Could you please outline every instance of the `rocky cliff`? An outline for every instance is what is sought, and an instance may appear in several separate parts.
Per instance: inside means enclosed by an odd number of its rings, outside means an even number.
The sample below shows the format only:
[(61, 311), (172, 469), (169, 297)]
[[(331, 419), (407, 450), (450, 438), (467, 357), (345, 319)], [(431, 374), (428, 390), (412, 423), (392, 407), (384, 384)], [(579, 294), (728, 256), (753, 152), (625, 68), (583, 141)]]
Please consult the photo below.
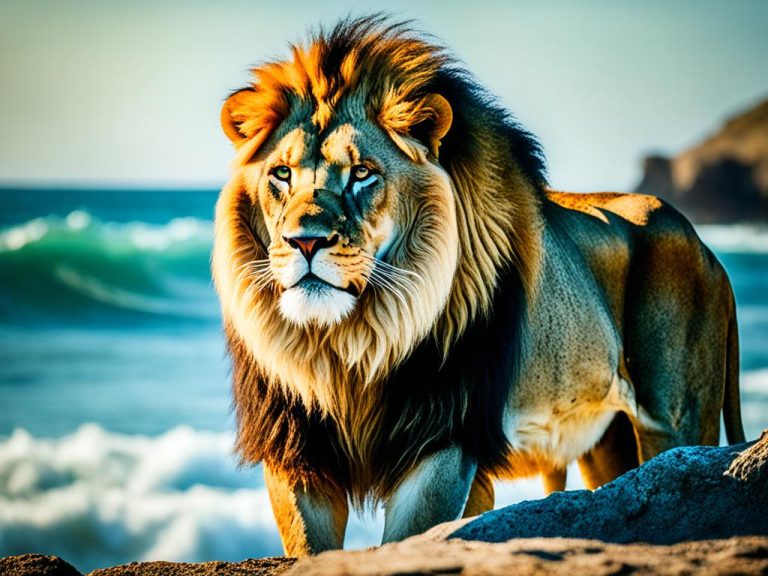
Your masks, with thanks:
[(644, 162), (644, 176), (636, 191), (641, 193), (659, 196), (667, 200), (697, 223), (723, 223), (768, 221), (768, 98), (756, 106), (728, 120), (720, 130), (700, 143), (672, 158), (656, 155), (647, 157)]

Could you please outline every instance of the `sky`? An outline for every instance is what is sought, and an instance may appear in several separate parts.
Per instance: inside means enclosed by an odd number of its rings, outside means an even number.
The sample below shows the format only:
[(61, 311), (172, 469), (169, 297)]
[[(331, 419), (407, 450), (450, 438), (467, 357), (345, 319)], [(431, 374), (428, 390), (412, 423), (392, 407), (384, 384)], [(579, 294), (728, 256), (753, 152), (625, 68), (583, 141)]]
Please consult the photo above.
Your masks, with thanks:
[(640, 179), (643, 156), (650, 153), (676, 154), (716, 129), (726, 118), (768, 97), (768, 2), (763, 0), (533, 1), (390, 0), (386, 2), (285, 0), (216, 1), (212, 0), (0, 0), (0, 184), (82, 186), (218, 188), (225, 180), (232, 151), (219, 126), (219, 110), (228, 93), (247, 84), (249, 67), (263, 60), (287, 55), (287, 43), (301, 39), (306, 30), (320, 23), (331, 24), (340, 17), (384, 10), (399, 18), (416, 18), (418, 27), (441, 38), (467, 66), (544, 145), (552, 187), (573, 191), (632, 190)]

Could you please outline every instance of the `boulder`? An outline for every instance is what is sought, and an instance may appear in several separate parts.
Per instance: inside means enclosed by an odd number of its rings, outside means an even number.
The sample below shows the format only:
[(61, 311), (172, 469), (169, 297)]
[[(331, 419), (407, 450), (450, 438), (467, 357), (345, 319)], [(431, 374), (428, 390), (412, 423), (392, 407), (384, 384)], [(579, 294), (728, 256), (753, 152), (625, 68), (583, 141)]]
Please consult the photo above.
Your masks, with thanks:
[(367, 551), (333, 551), (299, 561), (287, 575), (332, 575), (461, 574), (561, 574), (565, 576), (593, 576), (637, 573), (650, 574), (768, 574), (768, 431), (757, 442), (727, 447), (686, 447), (670, 450), (594, 492), (586, 491), (559, 492), (541, 500), (520, 503), (473, 518), (440, 525), (420, 536)]
[(540, 500), (524, 502), (487, 513), (463, 525), (447, 537), (486, 542), (502, 542), (516, 538), (551, 537), (593, 539), (617, 543), (642, 542), (656, 544), (669, 544), (686, 541), (733, 537), (739, 535), (768, 535), (768, 485), (765, 454), (768, 449), (768, 434), (764, 434), (758, 443), (724, 447), (685, 447), (669, 450), (594, 492), (588, 490), (559, 492)]

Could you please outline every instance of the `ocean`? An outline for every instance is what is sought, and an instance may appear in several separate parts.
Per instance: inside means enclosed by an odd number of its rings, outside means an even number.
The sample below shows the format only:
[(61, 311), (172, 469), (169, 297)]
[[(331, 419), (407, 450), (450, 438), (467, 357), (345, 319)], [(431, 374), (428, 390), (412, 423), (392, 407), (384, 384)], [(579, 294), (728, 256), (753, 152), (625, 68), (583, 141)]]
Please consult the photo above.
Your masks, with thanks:
[[(30, 552), (61, 555), (82, 571), (137, 560), (203, 561), (279, 555), (282, 551), (259, 468), (240, 467), (233, 451), (234, 422), (230, 407), (228, 371), (217, 303), (208, 272), (216, 191), (0, 190), (0, 556)], [(728, 270), (736, 292), (741, 340), (742, 400), (747, 437), (754, 438), (768, 425), (768, 227), (701, 226), (699, 232)], [(351, 520), (347, 533), (347, 548), (375, 545), (383, 529), (381, 511)], [(526, 480), (498, 486), (497, 506), (544, 495), (537, 480)], [(581, 487), (577, 472), (569, 477), (570, 488)]]

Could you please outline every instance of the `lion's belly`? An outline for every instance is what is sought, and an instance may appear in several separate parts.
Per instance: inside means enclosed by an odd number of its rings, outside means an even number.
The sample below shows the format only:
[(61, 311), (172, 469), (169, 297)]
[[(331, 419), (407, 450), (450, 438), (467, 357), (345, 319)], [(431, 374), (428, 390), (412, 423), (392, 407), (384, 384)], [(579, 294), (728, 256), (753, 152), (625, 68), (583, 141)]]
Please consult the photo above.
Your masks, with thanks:
[(526, 476), (555, 469), (562, 469), (594, 447), (604, 434), (617, 412), (622, 411), (635, 418), (634, 388), (617, 373), (608, 386), (606, 395), (600, 400), (581, 401), (568, 398), (535, 407), (510, 409), (505, 416), (505, 432), (512, 448), (507, 475), (515, 477)]
[(600, 412), (588, 411), (563, 417), (559, 417), (547, 412), (529, 412), (515, 415), (511, 422), (507, 435), (514, 453), (510, 459), (514, 476), (526, 476), (553, 469), (562, 469), (591, 449), (602, 437), (616, 413), (615, 409)]

